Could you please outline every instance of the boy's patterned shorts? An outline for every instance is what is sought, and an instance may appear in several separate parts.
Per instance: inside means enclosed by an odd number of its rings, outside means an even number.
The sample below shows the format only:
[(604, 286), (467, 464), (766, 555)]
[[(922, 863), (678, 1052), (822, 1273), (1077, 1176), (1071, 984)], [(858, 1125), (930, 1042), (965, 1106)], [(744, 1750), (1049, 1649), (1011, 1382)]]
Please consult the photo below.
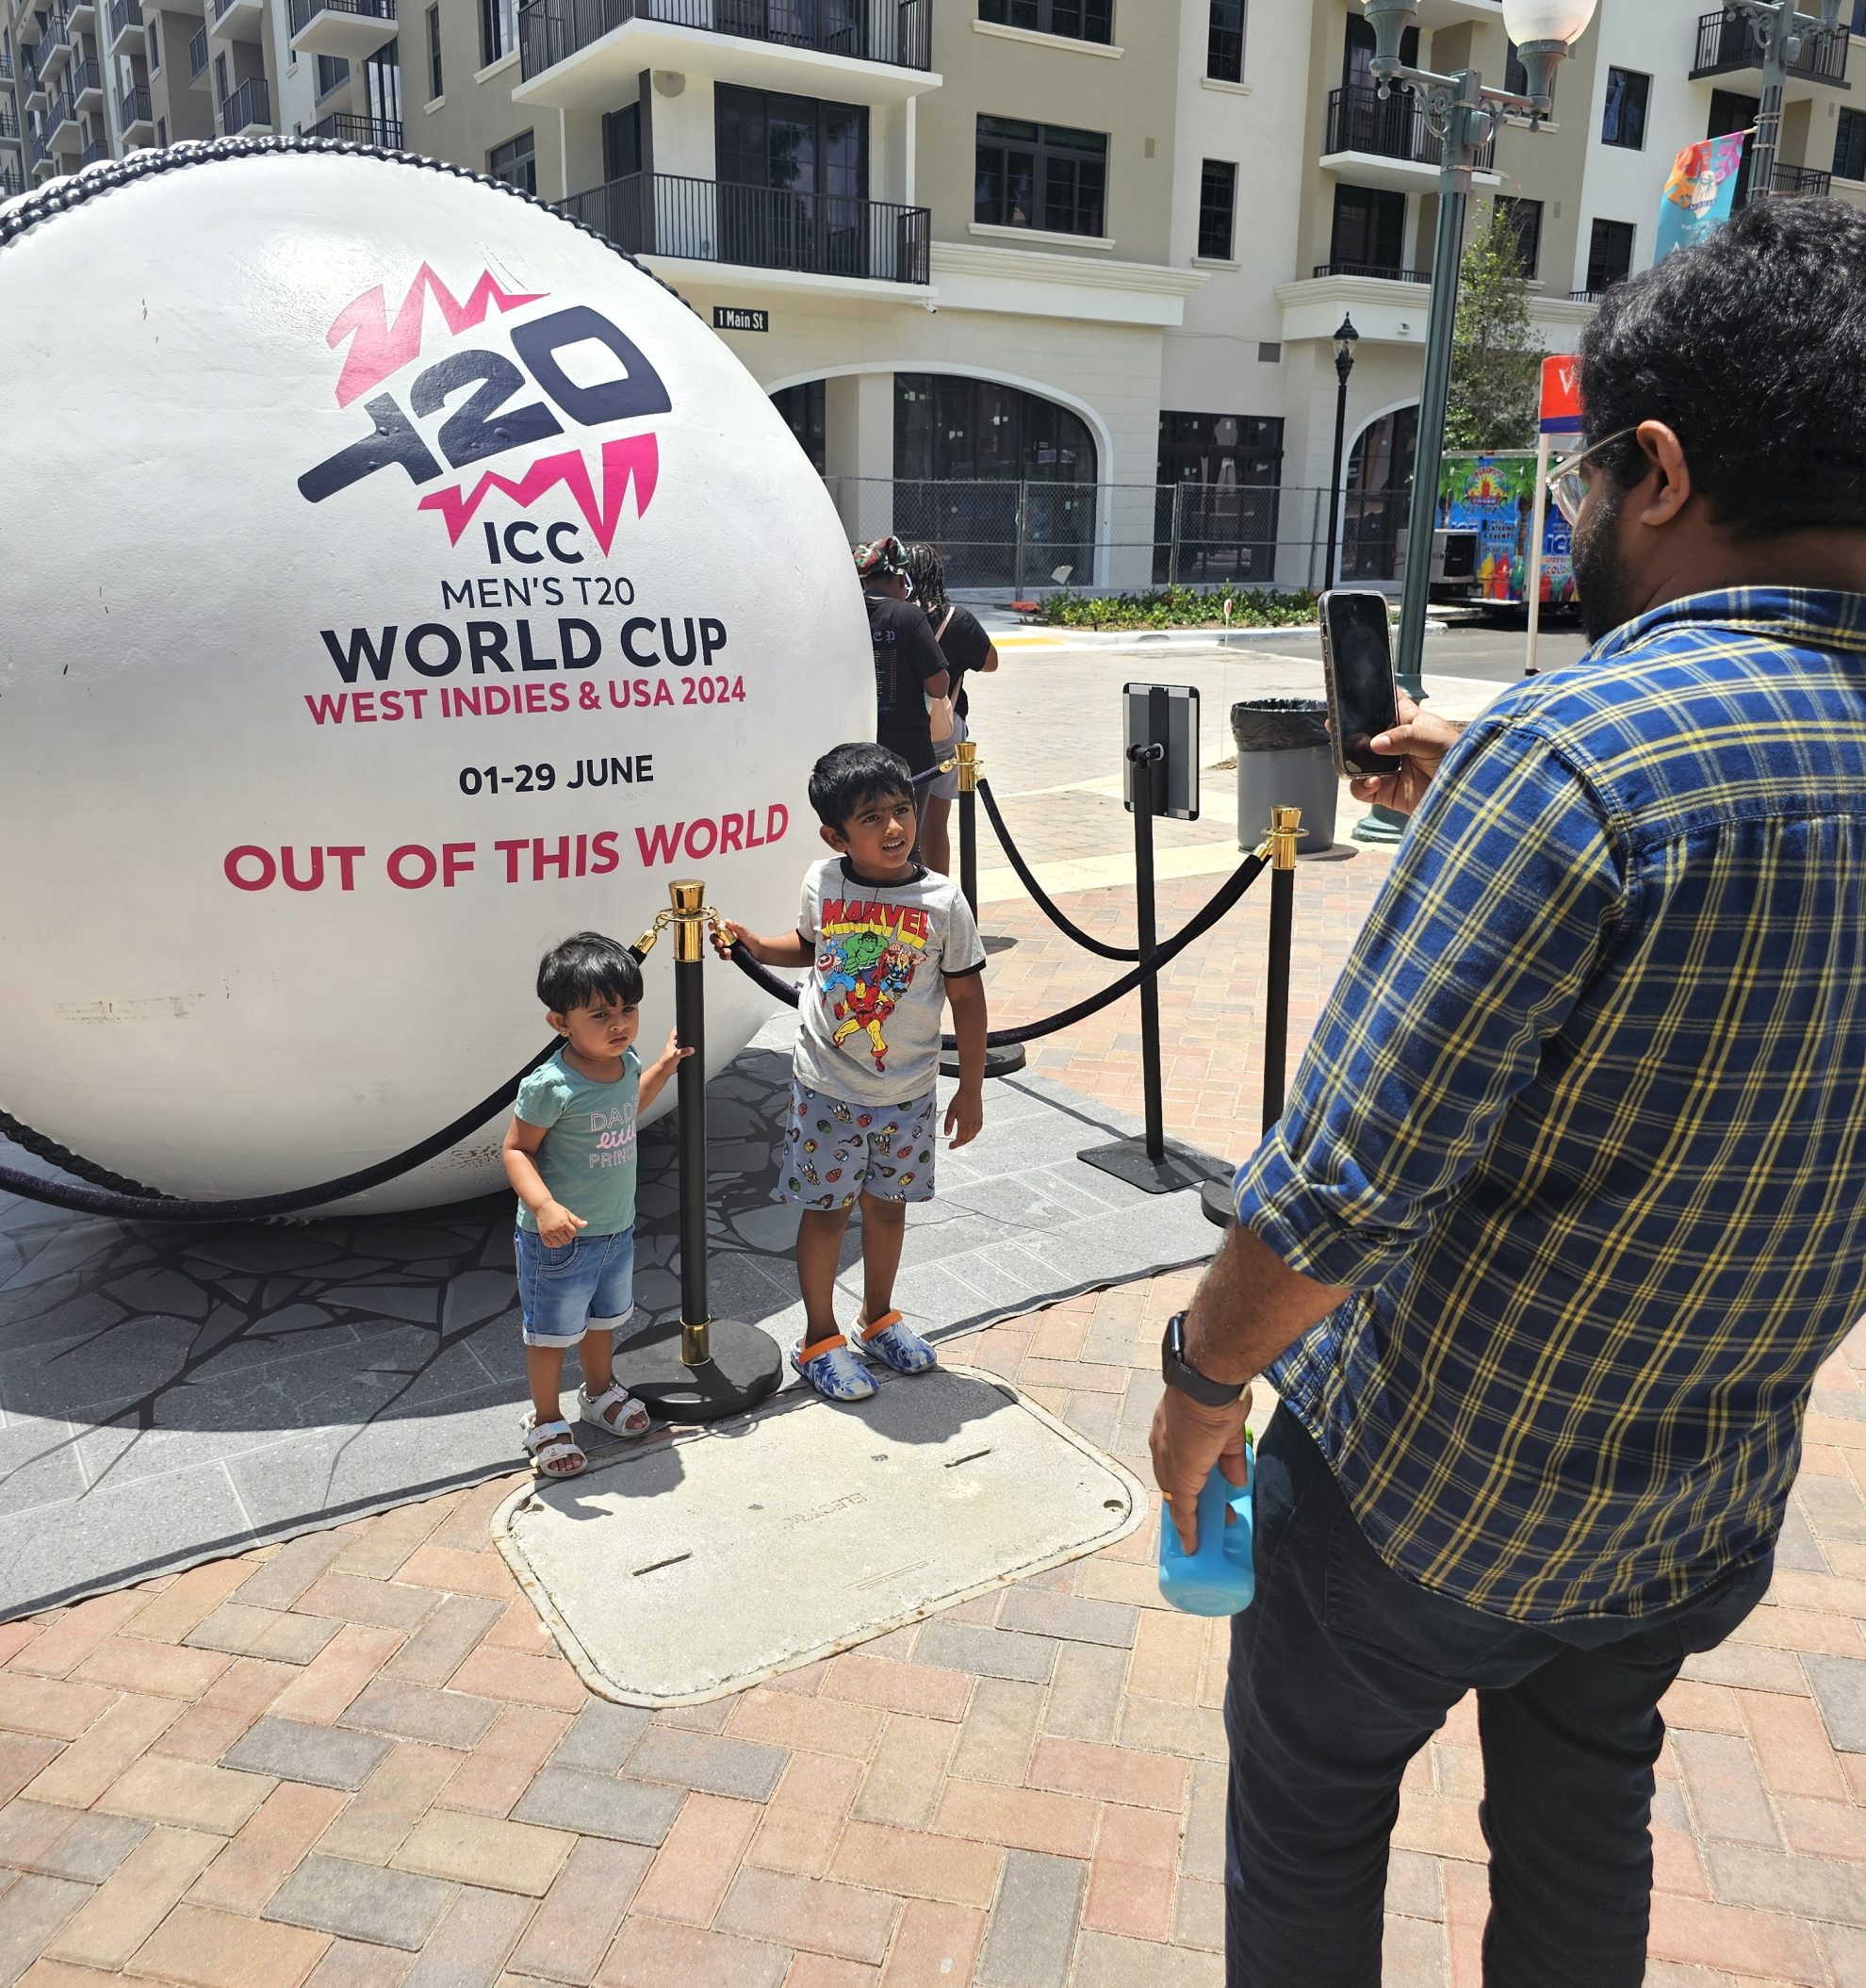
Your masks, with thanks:
[(934, 1093), (905, 1104), (884, 1107), (849, 1103), (814, 1091), (794, 1077), (785, 1141), (779, 1158), (778, 1198), (810, 1209), (835, 1210), (849, 1208), (862, 1191), (882, 1201), (921, 1202), (933, 1198), (939, 1104)]

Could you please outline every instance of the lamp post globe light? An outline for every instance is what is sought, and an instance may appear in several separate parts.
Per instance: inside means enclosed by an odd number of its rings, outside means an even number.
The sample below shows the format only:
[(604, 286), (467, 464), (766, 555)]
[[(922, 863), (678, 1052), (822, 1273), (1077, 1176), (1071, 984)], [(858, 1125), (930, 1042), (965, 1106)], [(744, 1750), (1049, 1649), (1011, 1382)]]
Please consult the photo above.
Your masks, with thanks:
[(1361, 336), (1347, 314), (1334, 337), (1338, 386), (1334, 445), (1324, 587), (1334, 587), (1337, 583), (1337, 553), (1342, 497), (1349, 381), (1355, 364), (1355, 348)]
[[(1400, 684), (1416, 701), (1424, 698), (1422, 671), (1433, 539), (1432, 523), (1443, 458), (1462, 258), (1472, 180), (1479, 156), (1509, 115), (1526, 116), (1538, 124), (1552, 109), (1556, 73), (1592, 22), (1599, 0), (1502, 0), (1502, 19), (1526, 73), (1528, 89), (1520, 94), (1487, 87), (1475, 69), (1446, 74), (1405, 65), (1400, 52), (1418, 11), (1413, 0), (1363, 0), (1377, 47), (1369, 68), (1383, 96), (1396, 86), (1411, 89), (1418, 98), (1430, 128), (1442, 143), (1442, 164), (1397, 661)], [(1399, 841), (1404, 820), (1377, 807), (1354, 829), (1355, 839), (1375, 843)]]

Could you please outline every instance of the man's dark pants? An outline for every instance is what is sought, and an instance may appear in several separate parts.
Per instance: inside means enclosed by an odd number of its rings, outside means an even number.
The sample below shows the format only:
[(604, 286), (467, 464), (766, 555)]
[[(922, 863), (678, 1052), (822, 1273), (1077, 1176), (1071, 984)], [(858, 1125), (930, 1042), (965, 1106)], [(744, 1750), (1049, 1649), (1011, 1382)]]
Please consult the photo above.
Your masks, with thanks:
[(1481, 1815), (1491, 1854), (1491, 1912), (1483, 1945), (1485, 1988), (1638, 1988), (1644, 1977), (1652, 1865), (1648, 1821), (1663, 1724), (1656, 1706), (1688, 1655), (1721, 1643), (1762, 1599), (1772, 1569), (1768, 1558), (1728, 1575), (1678, 1609), (1634, 1623), (1575, 1623), (1555, 1632), (1512, 1624), (1429, 1593), (1390, 1570), (1367, 1542), (1315, 1443), (1286, 1409), (1278, 1409), (1256, 1454), (1256, 1600), (1236, 1619), (1226, 1714), (1232, 1757), (1227, 1869), (1227, 1988), (1378, 1988), (1387, 1851), (1404, 1767), (1469, 1688), (1477, 1691), (1486, 1793)]

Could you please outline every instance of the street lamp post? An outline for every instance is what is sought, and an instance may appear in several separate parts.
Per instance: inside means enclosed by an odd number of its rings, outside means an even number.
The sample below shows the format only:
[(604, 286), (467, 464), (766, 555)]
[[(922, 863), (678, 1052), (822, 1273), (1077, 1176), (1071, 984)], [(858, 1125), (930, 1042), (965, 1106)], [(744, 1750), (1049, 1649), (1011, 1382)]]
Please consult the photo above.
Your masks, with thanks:
[(1842, 0), (1821, 0), (1821, 18), (1799, 14), (1794, 0), (1726, 0), (1726, 11), (1743, 16), (1752, 24), (1762, 53), (1763, 94), (1756, 126), (1756, 142), (1750, 154), (1750, 182), (1754, 197), (1768, 198), (1773, 194), (1780, 135), (1781, 115), (1789, 66), (1800, 58), (1806, 39), (1831, 35), (1839, 30)]
[(1324, 588), (1333, 588), (1337, 583), (1337, 559), (1344, 469), (1344, 455), (1349, 382), (1355, 361), (1355, 349), (1360, 336), (1347, 314), (1334, 336), (1335, 362), (1338, 385), (1334, 430), (1326, 564), (1324, 569)]
[[(1400, 687), (1416, 701), (1424, 698), (1422, 673), (1437, 493), (1444, 449), (1464, 239), (1472, 182), (1479, 156), (1510, 114), (1524, 115), (1538, 123), (1552, 109), (1555, 74), (1593, 19), (1598, 0), (1502, 0), (1502, 17), (1527, 77), (1524, 94), (1488, 88), (1474, 69), (1448, 75), (1408, 66), (1400, 59), (1401, 44), (1417, 13), (1414, 0), (1364, 0), (1366, 15), (1377, 41), (1370, 68), (1383, 97), (1397, 84), (1414, 90), (1442, 148), (1436, 229), (1397, 663)], [(1378, 807), (1354, 830), (1356, 840), (1396, 842), (1404, 829), (1402, 818)]]

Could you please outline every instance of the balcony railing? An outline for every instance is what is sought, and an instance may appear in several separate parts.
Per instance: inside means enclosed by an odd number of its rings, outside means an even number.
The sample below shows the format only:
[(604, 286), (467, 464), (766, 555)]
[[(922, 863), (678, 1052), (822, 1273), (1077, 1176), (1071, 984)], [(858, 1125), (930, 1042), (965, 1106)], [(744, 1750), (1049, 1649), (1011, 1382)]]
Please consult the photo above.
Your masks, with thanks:
[(139, 0), (111, 0), (108, 14), (110, 42), (112, 46), (132, 29), (140, 29), (144, 24), (142, 7)]
[(928, 209), (848, 197), (728, 184), (665, 174), (634, 173), (563, 202), (564, 210), (627, 251), (735, 265), (921, 285), (929, 282), (930, 215)]
[(271, 113), (267, 79), (262, 75), (254, 75), (242, 82), (221, 103), (221, 125), (223, 136), (235, 136), (247, 129), (254, 127), (270, 128)]
[(20, 128), (14, 109), (10, 104), (0, 101), (0, 141), (17, 144), (20, 139)]
[(20, 174), (9, 170), (0, 173), (0, 200), (14, 198), (24, 191), (24, 184)]
[(1430, 285), (1432, 279), (1431, 271), (1414, 270), (1397, 266), (1334, 261), (1316, 266), (1313, 271), (1314, 278), (1337, 277), (1353, 277), (1424, 285)]
[(188, 57), (190, 82), (198, 80), (206, 71), (208, 59), (208, 43), (207, 31), (205, 26), (193, 34), (188, 42)]
[[(1778, 162), (1774, 170), (1770, 190), (1776, 198), (1826, 198), (1831, 194), (1833, 174), (1829, 172)], [(1759, 197), (1760, 190), (1751, 180), (1743, 187), (1736, 206), (1747, 205)]]
[(631, 21), (695, 29), (783, 46), (924, 71), (931, 69), (931, 0), (530, 0), (518, 15), (522, 74), (527, 81)]
[(305, 137), (370, 145), (390, 150), (401, 150), (404, 127), (400, 120), (348, 113), (335, 113), (305, 128)]
[(0, 82), (11, 83), (14, 79), (14, 67), (11, 55), (0, 49)]
[(69, 94), (61, 91), (54, 96), (46, 119), (46, 127), (48, 136), (55, 139), (62, 126), (68, 123), (75, 123), (77, 115), (74, 102)]
[(40, 45), (41, 65), (57, 49), (72, 46), (72, 31), (68, 17), (62, 12), (55, 12), (49, 18), (45, 32)]
[(81, 165), (88, 165), (110, 157), (108, 143), (102, 140), (92, 140), (84, 145), (81, 155)]
[[(1763, 52), (1754, 21), (1748, 15), (1722, 8), (1700, 17), (1692, 78), (1762, 68)], [(1850, 31), (1842, 25), (1831, 34), (1817, 32), (1802, 36), (1799, 53), (1790, 64), (1790, 74), (1807, 80), (1845, 87)]]
[(294, 38), (303, 32), (318, 13), (325, 11), (392, 23), (397, 19), (397, 0), (290, 0), (289, 16), (291, 34)]
[(121, 125), (126, 130), (139, 123), (153, 123), (151, 96), (147, 85), (135, 85), (128, 89), (119, 100)]
[(67, 88), (74, 100), (91, 92), (102, 93), (101, 72), (95, 58), (83, 58), (73, 62), (68, 72)]
[[(1373, 87), (1350, 87), (1331, 91), (1328, 107), (1327, 149), (1330, 154), (1358, 153), (1437, 167), (1442, 163), (1443, 140), (1430, 129), (1424, 107), (1410, 92), (1397, 89), (1383, 101)], [(1479, 171), (1490, 171), (1495, 161), (1495, 139), (1480, 152), (1476, 163)]]

